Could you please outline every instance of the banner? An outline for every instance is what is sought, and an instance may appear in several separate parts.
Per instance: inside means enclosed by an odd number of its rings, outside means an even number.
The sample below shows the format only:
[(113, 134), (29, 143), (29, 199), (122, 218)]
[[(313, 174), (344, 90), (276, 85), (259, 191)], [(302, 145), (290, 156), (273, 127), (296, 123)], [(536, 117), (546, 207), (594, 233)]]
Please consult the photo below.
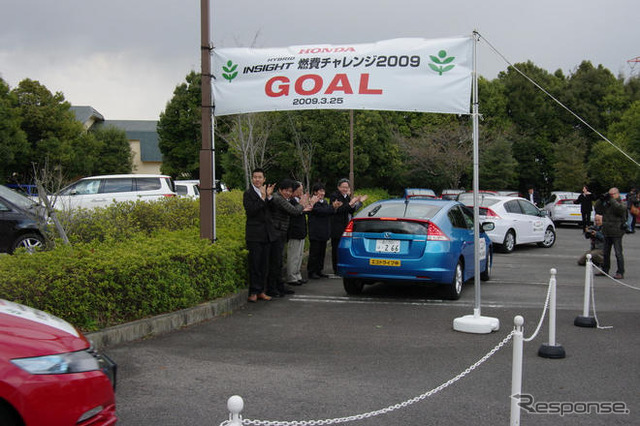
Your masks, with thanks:
[(473, 38), (465, 37), (429, 40), (416, 38), (393, 39), (369, 44), (317, 45), (259, 49), (241, 48), (214, 49), (212, 56), (213, 92), (216, 116), (263, 111), (326, 109), (364, 109), (469, 114), (471, 98)]

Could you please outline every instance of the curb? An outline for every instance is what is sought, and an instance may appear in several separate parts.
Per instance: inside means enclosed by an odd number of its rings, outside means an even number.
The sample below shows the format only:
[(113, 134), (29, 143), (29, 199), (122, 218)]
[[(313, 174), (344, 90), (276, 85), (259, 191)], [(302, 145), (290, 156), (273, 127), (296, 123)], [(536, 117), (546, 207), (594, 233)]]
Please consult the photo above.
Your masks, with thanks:
[(95, 332), (85, 333), (85, 337), (91, 341), (95, 349), (99, 350), (107, 347), (165, 334), (178, 329), (200, 323), (231, 312), (247, 303), (248, 290), (244, 289), (233, 295), (182, 310), (111, 327)]

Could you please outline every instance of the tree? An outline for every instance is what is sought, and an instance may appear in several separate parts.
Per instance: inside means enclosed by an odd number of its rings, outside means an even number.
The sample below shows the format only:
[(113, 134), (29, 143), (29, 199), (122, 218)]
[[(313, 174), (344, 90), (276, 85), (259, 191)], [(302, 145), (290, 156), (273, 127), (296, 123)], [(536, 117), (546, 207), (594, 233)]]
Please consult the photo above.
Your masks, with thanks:
[[(0, 181), (7, 182), (15, 172), (23, 174), (29, 165), (29, 145), (27, 141), (26, 135), (20, 126), (21, 122), (20, 116), (15, 95), (10, 92), (8, 84), (0, 78), (0, 159)], [(21, 177), (21, 183), (26, 183)]]
[(518, 186), (517, 162), (513, 156), (512, 151), (512, 147), (511, 136), (509, 132), (500, 130), (492, 133), (481, 132), (481, 145), (479, 155), (479, 183), (481, 189), (505, 190), (514, 188)]
[[(80, 122), (76, 120), (74, 113), (70, 109), (70, 104), (66, 102), (62, 93), (52, 94), (47, 88), (36, 81), (25, 79), (12, 92), (16, 99), (18, 108), (21, 118), (21, 128), (25, 132), (29, 146), (29, 152), (28, 157), (33, 164), (40, 166), (46, 162), (62, 169), (65, 175), (70, 177), (85, 176), (92, 173), (97, 162), (102, 160), (98, 157), (97, 143), (93, 135), (87, 133)], [(24, 176), (31, 176), (31, 165), (20, 172)]]
[(133, 166), (133, 155), (125, 131), (112, 126), (104, 128), (100, 127), (92, 131), (92, 133), (98, 143), (97, 149), (100, 160), (97, 164), (92, 174), (102, 174), (131, 173)]
[(405, 167), (404, 171), (409, 180), (411, 186), (427, 187), (437, 190), (445, 188), (460, 188), (462, 179), (472, 165), (473, 147), (471, 129), (462, 123), (452, 123), (452, 125), (427, 131), (414, 138), (410, 138), (396, 135), (396, 139), (405, 156)]
[(163, 155), (162, 172), (173, 177), (190, 178), (199, 178), (199, 154), (201, 147), (201, 75), (192, 70), (186, 77), (186, 82), (179, 85), (175, 88), (172, 99), (168, 102), (165, 110), (161, 113), (158, 125), (159, 147)]
[(554, 169), (555, 173), (553, 188), (557, 190), (562, 190), (579, 191), (582, 187), (588, 183), (588, 179), (584, 161), (587, 149), (587, 142), (585, 138), (576, 133), (560, 139), (554, 147), (555, 155)]

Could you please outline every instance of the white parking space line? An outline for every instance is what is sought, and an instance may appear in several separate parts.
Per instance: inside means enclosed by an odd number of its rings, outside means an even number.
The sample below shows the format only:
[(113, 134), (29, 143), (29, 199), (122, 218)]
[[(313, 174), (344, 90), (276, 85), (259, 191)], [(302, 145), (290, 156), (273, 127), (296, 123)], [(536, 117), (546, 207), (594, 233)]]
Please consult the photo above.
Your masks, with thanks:
[[(289, 301), (294, 302), (323, 303), (346, 304), (375, 305), (430, 306), (455, 307), (472, 307), (472, 303), (468, 302), (454, 301), (448, 301), (436, 299), (431, 300), (423, 299), (412, 300), (400, 299), (383, 300), (377, 299), (350, 297), (318, 296), (304, 296), (292, 296)], [(499, 302), (483, 301), (482, 308), (506, 308), (510, 309), (517, 308), (538, 308), (542, 309), (544, 305), (544, 300), (540, 303), (520, 303), (506, 304)], [(556, 309), (563, 310), (572, 310), (577, 311), (580, 307), (558, 304)]]

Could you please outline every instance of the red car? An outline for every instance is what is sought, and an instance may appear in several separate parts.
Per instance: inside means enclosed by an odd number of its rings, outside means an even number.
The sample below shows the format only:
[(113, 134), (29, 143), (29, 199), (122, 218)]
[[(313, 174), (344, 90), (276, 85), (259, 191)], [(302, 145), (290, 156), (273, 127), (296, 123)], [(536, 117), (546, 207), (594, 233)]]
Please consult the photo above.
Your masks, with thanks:
[(93, 350), (88, 340), (74, 327), (60, 318), (26, 306), (0, 299), (0, 423), (4, 426), (24, 425), (33, 426), (77, 425), (81, 426), (114, 425), (117, 420), (115, 412), (115, 394), (116, 364), (106, 356)]

